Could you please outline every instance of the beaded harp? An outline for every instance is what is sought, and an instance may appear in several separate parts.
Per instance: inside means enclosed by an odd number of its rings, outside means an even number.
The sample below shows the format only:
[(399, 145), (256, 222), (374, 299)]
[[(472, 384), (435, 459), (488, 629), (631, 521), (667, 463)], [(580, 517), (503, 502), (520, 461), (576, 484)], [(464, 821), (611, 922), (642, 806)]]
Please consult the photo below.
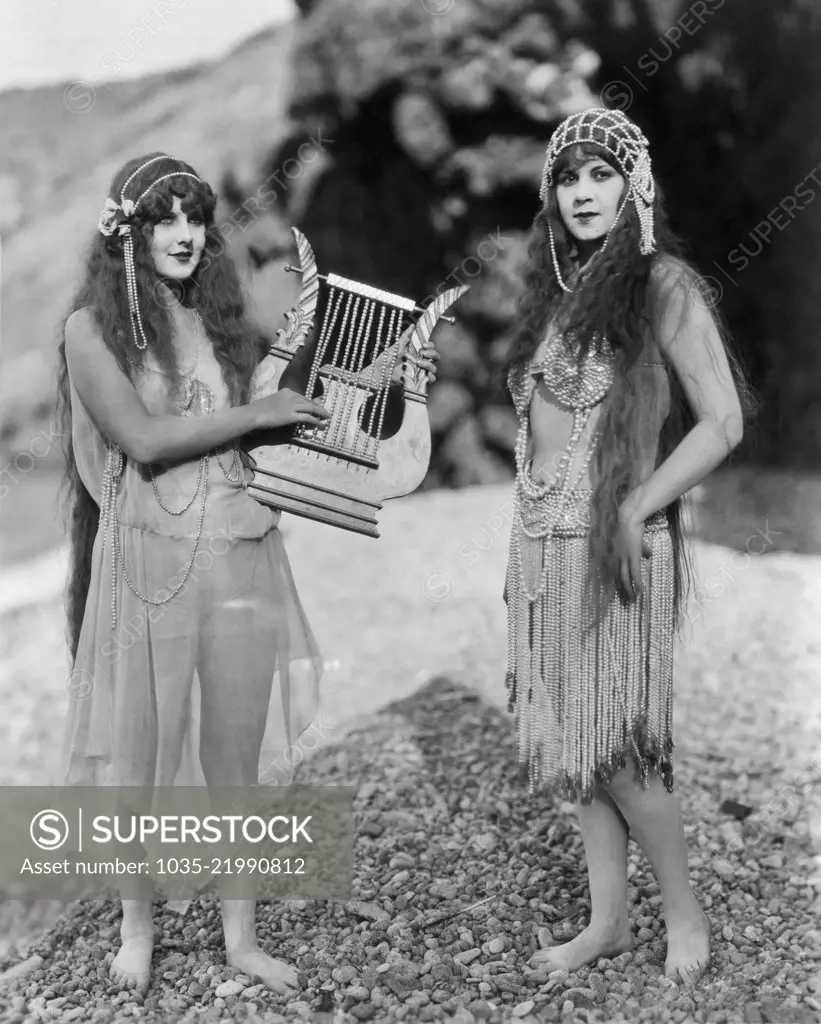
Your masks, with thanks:
[[(302, 274), (301, 292), (297, 305), (285, 314), (287, 326), (277, 331), (277, 337), (257, 376), (252, 398), (264, 397), (285, 385), (323, 403), (331, 415), (320, 427), (297, 425), (284, 443), (263, 443), (250, 451), (256, 463), (249, 493), (257, 500), (272, 507), (373, 537), (379, 537), (376, 516), (385, 500), (410, 493), (422, 482), (429, 464), (431, 445), (427, 406), (427, 374), (412, 358), (429, 338), (442, 314), (468, 289), (464, 286), (448, 289), (422, 310), (413, 300), (332, 274), (319, 275), (311, 246), (302, 233), (292, 227), (301, 265), (285, 268)], [(323, 316), (310, 350), (304, 343), (312, 328), (320, 305)], [(419, 313), (406, 350), (400, 354), (399, 338)], [(392, 376), (401, 357), (401, 386), (391, 387)]]

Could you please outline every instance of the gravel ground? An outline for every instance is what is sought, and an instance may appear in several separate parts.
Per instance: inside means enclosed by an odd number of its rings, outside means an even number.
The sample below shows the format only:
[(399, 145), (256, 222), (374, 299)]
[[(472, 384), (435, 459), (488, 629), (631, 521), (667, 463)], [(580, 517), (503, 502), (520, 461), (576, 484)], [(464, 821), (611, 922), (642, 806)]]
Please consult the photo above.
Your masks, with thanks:
[[(382, 542), (326, 533), (313, 524), (287, 524), (285, 537), (299, 585), (328, 661), (324, 718), (330, 743), (302, 766), (301, 780), (357, 786), (354, 902), (260, 905), (260, 935), (267, 949), (300, 966), (306, 989), (289, 1005), (224, 965), (217, 908), (209, 901), (193, 903), (183, 917), (158, 905), (154, 981), (145, 999), (135, 999), (109, 985), (106, 971), (118, 944), (118, 908), (109, 902), (74, 904), (39, 937), (30, 932), (53, 919), (58, 906), (5, 906), (0, 929), (13, 936), (0, 967), (20, 974), (1, 983), (0, 1017), (3, 1021), (156, 1019), (375, 1020), (482, 1020), (813, 1021), (821, 1019), (821, 702), (817, 629), (821, 600), (818, 557), (782, 553), (752, 536), (770, 537), (779, 523), (762, 521), (737, 543), (740, 553), (700, 542), (697, 552), (698, 593), (689, 613), (688, 641), (679, 658), (676, 706), (677, 778), (690, 843), (692, 878), (713, 922), (714, 960), (711, 972), (693, 993), (663, 980), (664, 934), (656, 883), (631, 843), (630, 884), (636, 951), (570, 975), (542, 976), (525, 968), (539, 941), (562, 942), (584, 926), (589, 907), (581, 842), (571, 806), (527, 797), (503, 703), (504, 618), (501, 597), (508, 487), (415, 496), (385, 508)], [(1, 697), (11, 712), (11, 745), (1, 753), (0, 782), (30, 784), (42, 781), (58, 729), (62, 626), (54, 600), (6, 614)], [(742, 824), (719, 810), (731, 798), (755, 809)], [(456, 915), (437, 924), (431, 917), (449, 912)]]

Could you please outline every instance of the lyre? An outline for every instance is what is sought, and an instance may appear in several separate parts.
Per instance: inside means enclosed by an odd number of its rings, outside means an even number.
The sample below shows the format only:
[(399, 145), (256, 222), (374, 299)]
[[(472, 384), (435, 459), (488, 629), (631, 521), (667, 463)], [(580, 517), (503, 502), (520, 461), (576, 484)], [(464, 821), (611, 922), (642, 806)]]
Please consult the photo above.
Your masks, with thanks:
[[(303, 278), (298, 304), (286, 313), (287, 328), (277, 330), (277, 340), (258, 373), (252, 400), (270, 394), (289, 384), (285, 370), (294, 370), (297, 353), (304, 378), (295, 389), (323, 402), (331, 416), (321, 427), (296, 426), (286, 443), (260, 445), (250, 451), (255, 462), (254, 479), (247, 489), (254, 498), (276, 508), (378, 538), (377, 515), (384, 500), (408, 494), (421, 484), (429, 466), (431, 442), (427, 408), (427, 373), (410, 359), (403, 360), (401, 398), (396, 411), (391, 404), (391, 382), (399, 355), (399, 338), (419, 311), (407, 352), (418, 353), (449, 306), (468, 290), (467, 285), (448, 289), (421, 311), (413, 300), (335, 275), (319, 275), (311, 246), (301, 231), (291, 228), (301, 262), (297, 269)], [(320, 297), (324, 300), (323, 317), (311, 352), (304, 347), (307, 335), (313, 328)], [(320, 296), (320, 282), (326, 283), (326, 292)]]

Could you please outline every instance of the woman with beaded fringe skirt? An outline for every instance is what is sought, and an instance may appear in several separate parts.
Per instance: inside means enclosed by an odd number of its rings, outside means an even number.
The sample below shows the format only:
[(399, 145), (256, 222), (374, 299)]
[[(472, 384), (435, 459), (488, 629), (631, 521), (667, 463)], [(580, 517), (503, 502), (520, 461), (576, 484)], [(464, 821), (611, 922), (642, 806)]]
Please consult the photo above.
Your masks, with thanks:
[[(675, 568), (669, 523), (663, 511), (648, 517), (643, 534), (651, 556), (642, 558), (642, 584), (636, 601), (629, 602), (614, 594), (603, 622), (597, 625), (587, 586), (590, 571), (589, 542), (593, 494), (589, 487), (566, 484), (585, 426), (593, 421), (611, 381), (607, 361), (592, 354), (569, 384), (557, 376), (557, 363), (568, 358), (555, 337), (528, 380), (510, 382), (520, 420), (517, 444), (517, 488), (506, 589), (509, 612), (509, 710), (515, 710), (520, 754), (528, 766), (531, 791), (544, 786), (567, 798), (589, 802), (596, 774), (607, 779), (632, 754), (643, 784), (651, 770), (659, 772), (669, 790), (673, 785), (672, 694)], [(525, 461), (531, 402), (538, 378), (566, 408), (574, 410), (572, 432), (554, 481), (534, 480), (532, 460)], [(574, 479), (584, 480), (595, 450), (595, 437), (591, 437)], [(651, 369), (662, 364), (643, 364)]]
[(630, 833), (639, 841), (659, 880), (668, 934), (667, 975), (680, 981), (695, 982), (710, 960), (710, 926), (689, 885), (685, 842), (678, 801), (673, 795), (673, 653), (690, 571), (681, 511), (684, 494), (713, 470), (740, 440), (747, 392), (743, 374), (696, 274), (678, 254), (680, 246), (667, 225), (644, 134), (619, 111), (597, 108), (566, 118), (555, 131), (548, 145), (517, 325), (507, 366), (507, 380), (518, 418), (514, 512), (504, 595), (508, 610), (508, 698), (515, 716), (520, 762), (528, 767), (530, 792), (544, 791), (576, 802), (586, 851), (592, 906), (590, 925), (571, 941), (535, 954), (537, 968), (568, 970), (633, 948), (627, 905), (627, 840)]

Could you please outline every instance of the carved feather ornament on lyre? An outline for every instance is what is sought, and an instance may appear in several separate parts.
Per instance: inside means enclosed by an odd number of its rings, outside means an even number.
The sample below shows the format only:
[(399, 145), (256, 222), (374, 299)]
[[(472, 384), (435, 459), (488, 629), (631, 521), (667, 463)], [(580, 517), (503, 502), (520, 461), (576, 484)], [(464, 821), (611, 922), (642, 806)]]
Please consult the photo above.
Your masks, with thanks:
[[(301, 265), (293, 269), (303, 275), (299, 303), (285, 314), (288, 327), (277, 331), (277, 340), (263, 364), (252, 398), (262, 397), (287, 386), (323, 403), (331, 416), (319, 426), (298, 425), (285, 443), (263, 444), (250, 450), (256, 463), (249, 493), (262, 503), (291, 513), (378, 538), (377, 516), (383, 501), (410, 493), (421, 484), (429, 466), (431, 443), (427, 406), (427, 372), (412, 362), (447, 309), (469, 289), (465, 286), (448, 289), (421, 311), (413, 300), (335, 275), (319, 275), (311, 246), (303, 234), (292, 227)], [(420, 311), (406, 351), (409, 359), (399, 352), (399, 339)], [(320, 305), (324, 307), (311, 352), (304, 346)], [(402, 381), (399, 402), (391, 381), (400, 357)], [(303, 380), (298, 385), (287, 379), (300, 363)]]

